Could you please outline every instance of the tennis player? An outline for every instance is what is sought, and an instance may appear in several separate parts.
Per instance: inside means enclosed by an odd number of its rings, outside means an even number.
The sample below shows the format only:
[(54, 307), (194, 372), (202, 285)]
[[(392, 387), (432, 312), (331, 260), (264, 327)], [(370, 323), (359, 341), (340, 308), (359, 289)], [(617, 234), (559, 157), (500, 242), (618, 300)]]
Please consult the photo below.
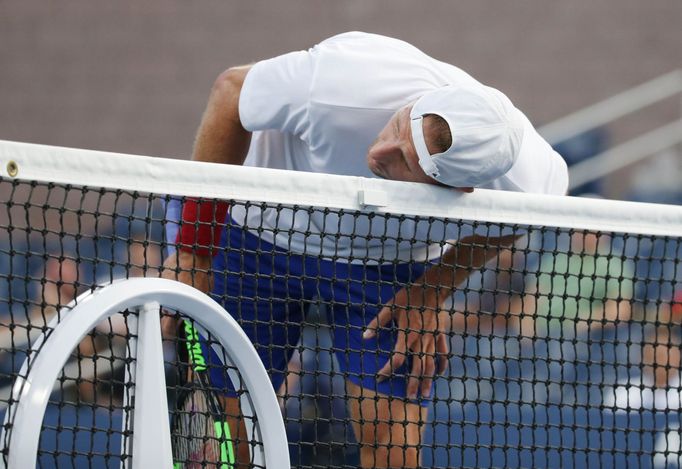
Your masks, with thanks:
[[(254, 343), (276, 389), (283, 383), (288, 359), (299, 338), (298, 323), (302, 321), (306, 303), (317, 298), (329, 306), (339, 367), (346, 379), (349, 409), (358, 442), (362, 467), (418, 467), (420, 443), (435, 374), (446, 370), (448, 347), (445, 325), (438, 321), (439, 307), (471, 272), (455, 266), (481, 267), (496, 254), (495, 246), (512, 244), (515, 238), (511, 233), (461, 235), (449, 250), (429, 244), (429, 225), (408, 220), (400, 224), (370, 223), (360, 226), (352, 215), (333, 215), (333, 222), (324, 223), (325, 214), (233, 206), (229, 211), (226, 204), (187, 200), (182, 208), (183, 225), (177, 239), (182, 248), (167, 259), (165, 277), (178, 279), (214, 295), (235, 316)], [(406, 42), (373, 34), (350, 32), (329, 38), (309, 50), (293, 52), (247, 66), (230, 68), (217, 78), (196, 137), (193, 159), (198, 161), (389, 179), (444, 186), (466, 192), (481, 188), (563, 195), (567, 188), (567, 169), (561, 157), (540, 137), (527, 118), (499, 91), (482, 84), (460, 69), (432, 58)], [(195, 231), (194, 222), (209, 221), (226, 219), (227, 229), (213, 231), (207, 224)], [(226, 392), (225, 403), (230, 413), (239, 408), (234, 393)], [(213, 385), (229, 388), (219, 373), (212, 373)], [(411, 233), (414, 240), (399, 241), (398, 229)], [(239, 445), (242, 461), (248, 461), (246, 445)], [(220, 256), (211, 242), (220, 238)], [(235, 427), (232, 435), (245, 433)], [(323, 236), (315, 230), (326, 227)]]

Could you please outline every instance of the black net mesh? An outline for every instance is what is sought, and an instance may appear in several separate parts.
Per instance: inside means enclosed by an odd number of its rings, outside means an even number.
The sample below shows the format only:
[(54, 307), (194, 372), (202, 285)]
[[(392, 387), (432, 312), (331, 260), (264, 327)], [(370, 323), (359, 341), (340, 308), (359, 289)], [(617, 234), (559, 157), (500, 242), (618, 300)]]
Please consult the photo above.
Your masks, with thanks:
[[(678, 284), (680, 241), (674, 238), (535, 226), (507, 226), (467, 221), (230, 201), (230, 214), (242, 213), (240, 221), (218, 220), (223, 229), (212, 268), (213, 296), (240, 324), (252, 340), (273, 383), (284, 417), (292, 467), (421, 467), (675, 466), (682, 462), (680, 435), (682, 298)], [(70, 313), (67, 306), (77, 295), (122, 277), (160, 276), (163, 259), (173, 256), (181, 199), (163, 195), (6, 180), (0, 182), (0, 405), (4, 413), (14, 404), (9, 391), (24, 361), (40, 352), (35, 343), (53, 318)], [(124, 421), (131, 409), (124, 396), (135, 386), (129, 377), (133, 311), (124, 311), (94, 328), (74, 349), (55, 384), (42, 425), (38, 459), (39, 467), (115, 467), (130, 459), (131, 426)], [(244, 451), (264, 443), (241, 428), (245, 419), (259, 420), (268, 416), (244, 416), (234, 402), (250, 389), (233, 385), (219, 355), (204, 348), (207, 390), (218, 396), (223, 419), (234, 422), (229, 441), (236, 460), (252, 468)], [(186, 336), (164, 337), (166, 380), (171, 422), (188, 409), (178, 404), (198, 383)], [(363, 335), (380, 310), (387, 323), (374, 334)], [(165, 311), (162, 315), (182, 326), (183, 312)], [(425, 256), (424, 243), (435, 246), (436, 257)], [(499, 243), (499, 235), (516, 236), (512, 243)], [(254, 223), (260, 213), (275, 224)], [(5, 440), (11, 437), (12, 421), (5, 423)], [(382, 371), (395, 347), (393, 365)]]

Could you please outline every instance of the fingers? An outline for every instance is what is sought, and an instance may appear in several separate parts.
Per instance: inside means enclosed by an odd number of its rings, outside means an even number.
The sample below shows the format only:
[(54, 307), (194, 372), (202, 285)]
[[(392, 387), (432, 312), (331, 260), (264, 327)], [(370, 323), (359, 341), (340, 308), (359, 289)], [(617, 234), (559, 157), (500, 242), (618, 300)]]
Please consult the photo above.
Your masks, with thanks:
[(386, 303), (384, 307), (379, 312), (375, 318), (368, 324), (367, 328), (363, 334), (363, 339), (369, 339), (375, 337), (379, 328), (385, 327), (394, 316), (396, 310), (404, 313), (408, 303), (408, 294), (406, 289), (402, 289), (397, 293), (393, 299)]
[[(420, 391), (422, 397), (426, 397), (430, 396), (433, 383), (433, 378), (436, 373), (436, 363), (438, 363), (438, 374), (441, 375), (446, 372), (449, 361), (449, 348), (446, 334), (441, 333), (437, 333), (435, 340), (435, 352), (423, 354), (421, 360), (422, 364), (421, 383), (421, 387)], [(407, 396), (413, 399), (416, 397), (410, 397), (409, 392)]]
[(412, 355), (412, 368), (410, 376), (408, 380), (407, 389), (407, 397), (410, 399), (416, 399), (418, 390), (422, 397), (429, 397), (433, 381), (433, 377), (435, 373), (435, 340), (431, 337), (421, 337), (421, 343), (422, 351), (417, 354)]
[(369, 339), (375, 337), (378, 329), (382, 327), (385, 327), (392, 318), (392, 312), (391, 305), (387, 304), (386, 306), (382, 308), (375, 318), (368, 324), (366, 329), (363, 334), (363, 339)]
[[(420, 392), (422, 397), (426, 397), (430, 396), (433, 383), (433, 378), (436, 373), (436, 362), (438, 362), (438, 374), (442, 374), (446, 371), (449, 360), (449, 349), (446, 335), (442, 333), (437, 333), (435, 340), (435, 353), (423, 353), (419, 360), (414, 361), (421, 364), (418, 366), (413, 366), (413, 373), (408, 384), (408, 398), (412, 399), (416, 399), (414, 383), (418, 383), (418, 379), (421, 379), (421, 383)], [(432, 350), (431, 345), (427, 349)]]
[(419, 394), (427, 398), (430, 394), (433, 384), (433, 379), (436, 373), (442, 374), (446, 371), (448, 363), (448, 349), (447, 336), (439, 331), (437, 321), (430, 316), (425, 319), (423, 311), (405, 309), (397, 307), (394, 299), (378, 312), (377, 316), (368, 324), (362, 339), (368, 339), (376, 337), (378, 329), (387, 325), (392, 319), (396, 320), (397, 331), (398, 336), (390, 357), (387, 362), (377, 373), (377, 382), (383, 382), (405, 364), (408, 352), (412, 357), (412, 364), (406, 390), (408, 399), (415, 400)]
[(438, 360), (438, 374), (440, 375), (444, 374), (447, 369), (449, 362), (449, 346), (446, 334), (442, 333), (439, 333), (436, 338), (436, 356)]
[(424, 368), (424, 364), (422, 359), (416, 357), (418, 356), (413, 356), (412, 368), (408, 382), (406, 391), (408, 399), (412, 399), (413, 400), (417, 398), (417, 391), (419, 387), (419, 384), (422, 378), (422, 371)]
[(428, 354), (424, 356), (423, 361), (421, 390), (420, 390), (422, 397), (428, 397), (430, 396), (433, 379), (435, 372), (435, 355)]
[(211, 258), (204, 256), (196, 256), (191, 253), (180, 251), (169, 256), (164, 263), (161, 274), (163, 278), (174, 280), (187, 284), (205, 293), (211, 292), (213, 285), (212, 262)]
[(381, 382), (390, 377), (392, 373), (403, 365), (407, 357), (407, 334), (403, 331), (399, 331), (397, 340), (395, 344), (394, 349), (387, 363), (381, 368), (377, 374), (378, 375), (377, 382)]

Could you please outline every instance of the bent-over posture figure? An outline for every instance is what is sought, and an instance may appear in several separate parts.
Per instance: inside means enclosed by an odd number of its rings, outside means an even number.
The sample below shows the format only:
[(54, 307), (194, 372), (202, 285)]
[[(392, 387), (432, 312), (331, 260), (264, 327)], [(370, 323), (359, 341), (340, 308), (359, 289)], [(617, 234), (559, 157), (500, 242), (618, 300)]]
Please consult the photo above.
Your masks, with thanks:
[[(165, 275), (213, 293), (235, 317), (255, 344), (276, 390), (283, 382), (290, 353), (299, 339), (295, 324), (302, 321), (304, 304), (317, 298), (329, 307), (338, 363), (346, 381), (350, 414), (360, 449), (361, 467), (418, 467), (421, 437), (435, 375), (446, 369), (448, 346), (443, 323), (438, 322), (439, 306), (467, 276), (469, 271), (455, 266), (479, 267), (496, 254), (495, 246), (511, 245), (515, 237), (502, 232), (495, 238), (471, 233), (446, 249), (429, 244), (425, 227), (411, 220), (415, 242), (400, 242), (397, 232), (368, 237), (333, 236), (353, 233), (353, 216), (341, 217), (325, 226), (327, 237), (308, 233), (324, 226), (322, 213), (307, 214), (239, 206), (228, 208), (226, 204), (189, 200), (183, 206), (178, 252), (167, 259)], [(293, 52), (247, 66), (231, 68), (217, 77), (196, 138), (192, 159), (198, 161), (389, 179), (444, 186), (466, 192), (481, 188), (564, 195), (567, 187), (567, 171), (563, 160), (537, 133), (526, 117), (498, 90), (485, 86), (457, 67), (435, 60), (404, 41), (353, 31), (333, 37), (308, 50)], [(220, 233), (211, 233), (208, 225), (195, 232), (193, 222), (215, 217), (229, 225)], [(225, 405), (232, 414), (239, 408), (235, 393), (226, 393)], [(216, 372), (212, 378), (216, 386), (230, 388)], [(246, 445), (239, 445), (240, 461), (248, 462)], [(215, 234), (222, 240), (216, 250), (207, 245)], [(236, 423), (232, 435), (245, 436)]]

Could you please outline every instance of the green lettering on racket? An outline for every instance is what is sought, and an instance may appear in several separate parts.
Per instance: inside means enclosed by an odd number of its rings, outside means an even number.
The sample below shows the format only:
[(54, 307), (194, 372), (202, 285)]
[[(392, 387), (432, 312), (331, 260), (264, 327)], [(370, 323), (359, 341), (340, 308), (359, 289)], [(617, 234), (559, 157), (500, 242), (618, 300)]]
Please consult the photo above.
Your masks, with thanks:
[(229, 426), (226, 422), (215, 422), (214, 425), (217, 438), (221, 440), (220, 447), (220, 451), (221, 469), (234, 469), (235, 458), (234, 453)]
[(197, 331), (189, 321), (184, 321), (184, 327), (187, 339), (186, 345), (194, 370), (198, 372), (204, 371), (207, 369), (205, 360), (201, 349), (201, 345), (199, 341), (199, 336)]

